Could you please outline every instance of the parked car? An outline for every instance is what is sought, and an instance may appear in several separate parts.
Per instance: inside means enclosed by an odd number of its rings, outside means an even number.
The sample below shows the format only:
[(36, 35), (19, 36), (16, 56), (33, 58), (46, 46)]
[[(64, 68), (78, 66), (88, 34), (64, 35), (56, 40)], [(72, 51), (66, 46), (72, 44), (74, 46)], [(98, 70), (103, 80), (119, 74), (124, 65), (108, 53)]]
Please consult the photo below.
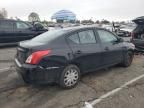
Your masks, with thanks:
[(132, 37), (131, 38), (131, 33), (134, 28), (135, 27), (130, 26), (132, 27), (124, 27), (123, 29), (122, 25), (117, 25), (113, 23), (112, 25), (103, 25), (102, 27), (117, 34), (119, 37), (123, 38), (124, 41), (129, 42), (131, 41)]
[(131, 42), (132, 38), (131, 34), (136, 27), (134, 26), (127, 26), (123, 28), (120, 28), (119, 32), (118, 30), (116, 34), (122, 38), (125, 40), (123, 41)]
[(112, 32), (115, 31), (114, 27), (112, 26), (114, 25), (102, 25), (102, 27)]
[(133, 20), (133, 23), (134, 21), (137, 25), (137, 27), (133, 30), (132, 35), (133, 39), (132, 37), (132, 42), (134, 43), (136, 48), (136, 52), (144, 52), (144, 15), (143, 17), (139, 17)]
[(61, 29), (64, 28), (60, 25), (49, 25), (48, 28), (49, 32), (51, 30)]
[(38, 35), (47, 31), (47, 30), (43, 28), (43, 27), (38, 24), (34, 25), (34, 26), (26, 22), (17, 20), (12, 20), (6, 19), (8, 20), (0, 20), (0, 45), (14, 44), (15, 43), (21, 41), (30, 39)]
[(133, 58), (134, 46), (132, 43), (123, 42), (123, 39), (119, 38), (118, 36), (107, 30), (100, 28), (99, 28), (92, 26), (82, 26), (78, 27), (73, 27), (56, 30), (49, 31), (38, 36), (30, 40), (22, 42), (20, 42), (18, 47), (16, 56), (15, 61), (18, 73), (21, 75), (25, 82), (30, 83), (42, 84), (43, 83), (52, 83), (54, 82), (65, 88), (71, 88), (77, 85), (81, 75), (86, 73), (89, 72), (95, 71), (99, 69), (106, 68), (117, 64), (121, 64), (126, 67), (130, 66), (132, 62)]

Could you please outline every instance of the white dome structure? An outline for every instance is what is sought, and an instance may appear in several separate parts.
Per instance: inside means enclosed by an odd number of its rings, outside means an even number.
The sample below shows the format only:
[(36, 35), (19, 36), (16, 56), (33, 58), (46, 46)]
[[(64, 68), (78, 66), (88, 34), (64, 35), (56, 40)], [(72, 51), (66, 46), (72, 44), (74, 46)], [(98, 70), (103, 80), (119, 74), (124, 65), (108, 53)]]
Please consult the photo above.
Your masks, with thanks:
[(68, 10), (61, 10), (57, 12), (50, 18), (53, 19), (54, 19), (58, 21), (59, 20), (65, 21), (63, 20), (71, 21), (75, 21), (76, 19), (76, 15), (72, 12)]

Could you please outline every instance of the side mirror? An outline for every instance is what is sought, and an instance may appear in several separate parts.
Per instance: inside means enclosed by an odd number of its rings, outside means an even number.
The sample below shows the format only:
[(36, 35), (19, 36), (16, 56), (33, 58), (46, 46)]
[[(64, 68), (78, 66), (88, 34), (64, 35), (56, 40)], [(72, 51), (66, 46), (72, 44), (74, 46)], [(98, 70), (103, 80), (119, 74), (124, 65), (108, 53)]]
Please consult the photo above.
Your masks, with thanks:
[(124, 42), (123, 38), (118, 38), (118, 42)]
[(125, 41), (121, 38), (116, 39), (118, 40), (112, 42), (113, 44), (117, 44)]
[(38, 23), (36, 24), (34, 24), (35, 29), (38, 30), (43, 30), (44, 28), (42, 24)]

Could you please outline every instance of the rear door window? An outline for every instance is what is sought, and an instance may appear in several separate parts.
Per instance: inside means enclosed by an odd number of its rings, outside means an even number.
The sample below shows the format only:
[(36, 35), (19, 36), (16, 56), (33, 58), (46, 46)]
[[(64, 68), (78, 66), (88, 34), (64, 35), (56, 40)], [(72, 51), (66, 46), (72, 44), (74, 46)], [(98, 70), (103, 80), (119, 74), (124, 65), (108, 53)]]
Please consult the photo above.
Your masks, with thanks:
[(78, 33), (79, 35), (81, 45), (82, 44), (92, 44), (96, 43), (96, 40), (95, 35), (93, 31), (94, 30), (84, 30), (86, 31), (82, 31)]
[(0, 30), (9, 31), (13, 31), (13, 22), (9, 21), (0, 21)]

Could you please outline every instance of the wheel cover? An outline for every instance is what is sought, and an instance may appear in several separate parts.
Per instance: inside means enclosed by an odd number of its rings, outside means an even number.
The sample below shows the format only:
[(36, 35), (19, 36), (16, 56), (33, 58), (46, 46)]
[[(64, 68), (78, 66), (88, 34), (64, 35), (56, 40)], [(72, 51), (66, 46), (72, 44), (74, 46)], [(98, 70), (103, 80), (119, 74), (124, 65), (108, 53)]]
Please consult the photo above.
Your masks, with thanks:
[(78, 71), (75, 69), (70, 69), (67, 71), (66, 72), (64, 76), (64, 84), (67, 86), (72, 86), (76, 84), (78, 80), (79, 76)]

